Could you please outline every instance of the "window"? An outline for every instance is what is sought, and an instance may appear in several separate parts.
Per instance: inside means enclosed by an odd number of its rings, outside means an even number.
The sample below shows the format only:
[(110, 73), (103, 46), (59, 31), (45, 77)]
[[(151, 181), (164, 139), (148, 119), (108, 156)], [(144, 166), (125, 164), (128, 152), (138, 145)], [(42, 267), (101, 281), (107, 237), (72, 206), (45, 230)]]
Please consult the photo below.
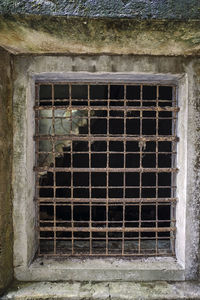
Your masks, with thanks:
[(163, 256), (175, 256), (175, 235), (176, 221), (175, 217), (176, 199), (176, 173), (177, 139), (176, 129), (177, 115), (176, 84), (137, 83), (129, 81), (117, 82), (66, 82), (38, 82), (36, 84), (36, 104), (35, 108), (36, 132), (36, 195), (38, 210), (38, 220), (39, 256)]
[[(122, 57), (98, 56), (94, 58), (90, 56), (80, 57), (51, 57), (36, 57), (31, 61), (28, 73), (20, 71), (14, 83), (13, 114), (14, 126), (13, 184), (14, 256), (15, 273), (18, 280), (72, 280), (94, 280), (95, 273), (95, 280), (152, 280), (152, 275), (154, 280), (184, 280), (188, 274), (194, 274), (194, 263), (191, 257), (195, 257), (196, 249), (193, 244), (198, 232), (195, 228), (196, 220), (192, 213), (194, 208), (192, 186), (196, 191), (196, 186), (190, 184), (194, 181), (191, 176), (195, 160), (191, 147), (195, 147), (192, 132), (196, 125), (195, 120), (191, 117), (189, 95), (193, 90), (188, 78), (193, 74), (180, 74), (173, 71), (174, 61), (178, 61), (185, 71), (185, 64), (177, 58), (166, 58), (152, 58), (147, 71), (145, 57)], [(123, 120), (125, 125), (129, 117), (124, 114), (128, 110), (139, 111), (142, 116), (141, 122), (149, 117), (143, 115), (142, 108), (152, 109), (159, 117), (159, 126), (164, 121), (171, 120), (171, 133), (159, 132), (157, 137), (156, 133), (144, 132), (142, 136), (146, 138), (146, 148), (144, 143), (140, 143), (144, 158), (148, 155), (153, 155), (157, 152), (148, 148), (148, 139), (163, 137), (166, 141), (158, 141), (159, 150), (158, 155), (172, 150), (171, 167), (159, 165), (160, 172), (143, 172), (156, 167), (150, 166), (145, 166), (141, 168), (133, 165), (123, 168), (121, 160), (117, 160), (120, 166), (111, 165), (109, 172), (117, 173), (117, 169), (124, 169), (120, 173), (125, 173), (125, 181), (121, 182), (119, 186), (114, 186), (113, 190), (120, 189), (137, 189), (138, 181), (133, 185), (126, 173), (168, 173), (172, 174), (170, 188), (159, 184), (158, 188), (167, 191), (171, 190), (171, 196), (159, 196), (157, 202), (148, 195), (143, 195), (149, 202), (140, 201), (140, 197), (126, 199), (125, 205), (133, 200), (138, 208), (148, 204), (159, 207), (160, 203), (164, 203), (162, 211), (166, 213), (165, 219), (158, 219), (158, 223), (162, 221), (167, 221), (170, 213), (170, 227), (159, 224), (159, 230), (171, 229), (170, 235), (164, 237), (168, 246), (162, 249), (156, 255), (156, 242), (158, 246), (160, 241), (152, 236), (146, 237), (147, 250), (122, 256), (118, 247), (114, 254), (102, 255), (97, 254), (93, 257), (79, 252), (80, 248), (76, 246), (76, 254), (72, 254), (72, 248), (63, 251), (58, 242), (66, 239), (71, 244), (80, 237), (61, 236), (67, 231), (65, 226), (59, 225), (68, 223), (72, 233), (71, 216), (65, 214), (66, 220), (61, 215), (64, 206), (78, 204), (75, 199), (77, 195), (73, 194), (66, 196), (48, 196), (39, 197), (40, 189), (62, 190), (62, 185), (56, 186), (56, 177), (52, 177), (51, 186), (41, 182), (48, 172), (65, 172), (70, 168), (79, 173), (88, 171), (101, 173), (98, 168), (107, 168), (102, 166), (86, 167), (69, 166), (66, 155), (66, 170), (60, 165), (56, 167), (51, 163), (56, 159), (63, 158), (69, 151), (63, 151), (62, 147), (56, 152), (61, 154), (52, 158), (54, 152), (48, 148), (39, 151), (40, 141), (48, 141), (53, 146), (56, 137), (52, 135), (51, 129), (45, 133), (39, 133), (39, 119), (42, 110), (52, 112), (51, 116), (44, 118), (53, 123), (53, 110), (70, 111), (70, 99), (75, 102), (95, 102), (95, 99), (86, 99), (72, 98), (70, 86), (92, 86), (123, 86), (127, 96), (127, 86), (139, 86), (141, 99), (109, 99), (96, 99), (96, 102), (105, 101), (117, 103), (108, 109), (108, 105), (91, 106), (91, 110), (118, 111), (123, 111), (124, 117), (110, 115), (99, 117), (99, 121), (106, 118), (108, 123), (110, 119)], [(112, 133), (108, 134), (79, 132), (63, 134), (71, 144), (75, 138), (80, 143), (83, 138), (88, 143), (93, 136), (97, 135), (98, 140), (104, 140), (108, 148), (108, 155), (117, 155), (140, 154), (137, 148), (130, 151), (129, 137), (138, 142), (141, 133), (127, 133), (124, 149), (117, 147), (117, 153), (106, 140), (111, 136), (116, 138), (116, 142), (125, 137), (123, 133)], [(156, 99), (145, 99), (141, 87), (156, 86)], [(38, 167), (40, 152), (49, 153), (49, 165)], [(73, 163), (73, 155), (80, 154), (89, 155), (89, 149), (82, 146), (80, 152), (72, 146), (72, 154), (70, 163)], [(87, 206), (95, 202), (102, 204), (104, 198), (98, 198), (97, 202), (85, 194), (79, 203), (85, 200)], [(169, 115), (165, 120), (157, 107), (156, 100), (162, 110), (172, 111), (172, 119)], [(80, 109), (80, 105), (71, 105), (71, 110), (90, 110), (90, 105), (84, 104)], [(156, 222), (153, 213), (151, 219), (138, 220), (145, 229), (144, 224)], [(149, 235), (157, 234), (158, 238), (164, 235), (162, 231), (158, 233), (152, 223)], [(17, 59), (18, 68), (26, 65), (26, 60), (23, 56)], [(123, 237), (114, 236), (114, 245), (122, 245)], [(164, 150), (161, 145), (166, 146), (171, 139), (173, 148)], [(144, 106), (127, 104), (138, 103), (143, 100), (150, 104)], [(145, 238), (139, 230), (139, 223), (134, 230), (141, 235), (140, 243)], [(58, 95), (59, 86), (64, 86), (64, 96)], [(100, 152), (92, 150), (90, 154), (107, 154), (107, 149)], [(94, 114), (89, 117), (81, 116), (84, 120), (88, 119), (88, 129)], [(146, 191), (156, 187), (152, 181), (150, 186), (143, 186)], [(163, 88), (168, 99), (161, 99), (162, 94), (158, 96)], [(117, 234), (122, 230), (118, 226), (108, 227), (110, 231), (117, 228)], [(62, 105), (51, 105), (57, 102), (67, 100), (62, 109)], [(85, 122), (75, 130), (85, 130), (86, 126)], [(86, 207), (84, 223), (89, 224)], [(93, 62), (96, 66), (96, 72), (90, 73)], [(117, 204), (125, 198), (113, 197)], [(111, 64), (116, 66), (118, 72), (112, 72)], [(123, 219), (112, 220), (117, 224), (123, 223)], [(104, 215), (101, 211), (101, 220), (93, 220), (104, 222)], [(125, 213), (126, 229), (129, 221), (128, 217)], [(63, 140), (62, 131), (56, 139)], [(43, 95), (40, 94), (39, 86), (43, 86)], [(81, 185), (80, 189), (86, 189), (91, 186)], [(64, 187), (74, 193), (70, 185)], [(92, 226), (94, 232), (98, 232), (98, 227)], [(46, 101), (46, 105), (41, 105), (40, 100)], [(44, 212), (45, 206), (49, 206), (49, 211)], [(155, 241), (153, 248), (148, 241)], [(140, 218), (145, 217), (147, 207)], [(93, 189), (105, 188), (94, 185)], [(81, 236), (82, 242), (89, 238)], [(85, 232), (90, 232), (89, 227), (85, 227)], [(43, 211), (40, 217), (40, 203)], [(76, 214), (76, 222), (81, 221)], [(47, 85), (50, 92), (44, 91)], [(167, 105), (160, 104), (165, 100)], [(103, 233), (106, 227), (101, 226)], [(101, 237), (100, 242), (107, 238)], [(69, 99), (65, 96), (69, 92)], [(58, 116), (55, 120), (61, 121)], [(109, 158), (110, 164), (114, 162)], [(56, 211), (57, 205), (61, 207)], [(74, 190), (76, 185), (71, 185)], [(132, 237), (133, 242), (138, 242)], [(117, 104), (123, 102), (123, 106)], [(105, 243), (101, 242), (102, 247)], [(165, 198), (166, 202), (161, 200)]]

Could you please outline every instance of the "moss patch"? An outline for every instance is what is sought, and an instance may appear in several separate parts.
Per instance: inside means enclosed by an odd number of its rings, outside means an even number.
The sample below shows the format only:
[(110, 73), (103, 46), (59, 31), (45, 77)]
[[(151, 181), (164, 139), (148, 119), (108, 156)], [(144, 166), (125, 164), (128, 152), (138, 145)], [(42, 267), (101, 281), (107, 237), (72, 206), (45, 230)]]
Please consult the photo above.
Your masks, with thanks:
[(48, 53), (75, 54), (100, 54), (104, 53), (108, 54), (161, 55), (200, 55), (200, 33), (199, 31), (200, 21), (158, 21), (154, 20), (148, 21), (143, 21), (124, 19), (98, 19), (37, 16), (15, 16), (0, 17), (0, 45), (9, 50), (14, 54), (29, 53), (33, 53), (44, 54)]

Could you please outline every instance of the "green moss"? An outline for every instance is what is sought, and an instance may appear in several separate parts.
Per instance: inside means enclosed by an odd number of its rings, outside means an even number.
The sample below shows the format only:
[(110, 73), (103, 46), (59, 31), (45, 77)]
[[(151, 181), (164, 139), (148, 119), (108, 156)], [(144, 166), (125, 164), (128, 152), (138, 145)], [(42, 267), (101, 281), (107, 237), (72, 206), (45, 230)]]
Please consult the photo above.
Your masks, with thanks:
[(47, 53), (45, 52), (56, 53), (93, 53), (112, 52), (122, 54), (137, 54), (154, 53), (155, 55), (162, 54), (166, 55), (168, 49), (168, 55), (180, 53), (182, 50), (184, 55), (198, 55), (200, 46), (199, 21), (186, 21), (148, 20), (114, 19), (104, 18), (94, 19), (73, 17), (68, 18), (64, 17), (36, 16), (27, 16), (11, 15), (4, 17), (0, 17), (0, 43), (16, 48), (23, 47), (24, 52)]

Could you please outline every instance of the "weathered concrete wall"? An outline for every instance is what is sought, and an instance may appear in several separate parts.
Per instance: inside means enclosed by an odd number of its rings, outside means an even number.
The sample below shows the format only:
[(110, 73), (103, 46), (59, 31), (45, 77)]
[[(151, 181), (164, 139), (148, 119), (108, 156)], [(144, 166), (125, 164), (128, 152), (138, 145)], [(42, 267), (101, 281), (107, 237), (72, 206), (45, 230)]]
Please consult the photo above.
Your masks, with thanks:
[[(0, 17), (0, 45), (15, 54), (22, 53), (36, 53), (41, 54), (46, 53), (53, 54), (57, 53), (68, 54), (111, 54), (160, 55), (200, 55), (200, 34), (199, 30), (200, 10), (200, 0), (47, 0), (2, 0), (0, 4), (0, 14), (5, 15)], [(54, 16), (73, 16), (71, 18), (56, 17)], [(73, 18), (79, 16), (86, 18)], [(11, 13), (15, 15), (8, 15)]]
[[(199, 104), (198, 85), (197, 79), (199, 75), (200, 59), (192, 57), (167, 57), (118, 55), (112, 56), (105, 55), (95, 56), (84, 55), (78, 56), (38, 56), (20, 55), (15, 57), (14, 61), (16, 77), (14, 83), (14, 144), (14, 174), (21, 174), (20, 178), (14, 177), (13, 183), (14, 199), (14, 231), (15, 235), (14, 244), (14, 257), (15, 275), (18, 280), (100, 280), (160, 280), (173, 280), (197, 279), (198, 265), (199, 229), (198, 209), (200, 190), (197, 179), (200, 170), (196, 163), (199, 159), (197, 145), (200, 139), (199, 124), (199, 113), (196, 108)], [(178, 150), (178, 165), (180, 169), (177, 180), (179, 200), (177, 204), (177, 238), (178, 244), (177, 253), (181, 251), (177, 256), (179, 265), (172, 261), (166, 259), (162, 260), (128, 261), (117, 262), (100, 260), (87, 260), (81, 261), (68, 260), (56, 262), (52, 260), (36, 260), (32, 263), (35, 252), (34, 216), (35, 208), (33, 200), (34, 196), (34, 156), (33, 152), (34, 144), (32, 137), (34, 133), (34, 117), (33, 113), (34, 99), (34, 76), (47, 76), (55, 75), (66, 76), (66, 72), (92, 72), (95, 77), (95, 72), (109, 72), (113, 73), (120, 72), (133, 74), (137, 77), (145, 74), (151, 76), (156, 75), (160, 78), (171, 75), (185, 81), (184, 87), (179, 83), (179, 104), (181, 109), (179, 113), (178, 132), (180, 139)]]
[[(190, 126), (188, 124), (188, 151), (189, 159), (187, 163), (187, 179), (188, 183), (187, 188), (188, 200), (190, 205), (187, 204), (186, 213), (186, 218), (192, 220), (190, 227), (187, 228), (186, 235), (191, 236), (192, 232), (193, 237), (187, 245), (186, 248), (186, 260), (188, 264), (192, 256), (194, 265), (194, 266), (198, 266), (199, 280), (200, 278), (199, 266), (200, 258), (200, 239), (200, 200), (200, 79), (200, 63), (198, 59), (194, 59), (194, 61), (189, 63), (186, 67), (186, 73), (192, 71), (188, 77), (188, 84), (190, 88), (188, 95), (188, 123)], [(187, 273), (188, 279), (192, 278), (192, 271)], [(191, 249), (193, 246), (195, 249), (196, 255), (192, 254)], [(195, 246), (194, 241), (198, 241)]]
[(12, 165), (12, 95), (11, 72), (11, 62), (10, 55), (4, 51), (5, 50), (0, 49), (0, 116), (0, 295), (3, 290), (10, 282), (12, 278), (13, 271), (12, 270), (12, 196), (11, 187)]
[(20, 54), (25, 53), (34, 54), (73, 54), (106, 54), (113, 55), (117, 54), (124, 55), (130, 54), (139, 55), (168, 55), (200, 56), (200, 21), (160, 21), (156, 20), (144, 21), (121, 19), (95, 19), (54, 17), (40, 16), (8, 16), (6, 17), (0, 16), (0, 45), (14, 54)]
[[(190, 87), (189, 98), (189, 107), (188, 156), (187, 195), (189, 203), (186, 210), (187, 219), (191, 221), (187, 230), (186, 261), (187, 268), (186, 279), (195, 278), (200, 261), (199, 226), (200, 178), (200, 101), (199, 97), (200, 89), (200, 64), (199, 60), (200, 52), (200, 21), (153, 20), (105, 19), (72, 18), (41, 16), (0, 16), (0, 46), (19, 56), (15, 58), (23, 61), (23, 68), (17, 71), (16, 76), (23, 79), (17, 87), (22, 87), (15, 109), (18, 113), (18, 118), (14, 121), (22, 123), (27, 116), (23, 114), (25, 105), (32, 109), (32, 105), (24, 87), (25, 82), (22, 76), (28, 76), (35, 72), (48, 72), (84, 71), (95, 72), (95, 60), (102, 56), (103, 60), (99, 59), (99, 70), (106, 72), (132, 71), (139, 72), (144, 65), (143, 72), (172, 73), (182, 73), (189, 74), (188, 81)], [(0, 241), (3, 254), (0, 255), (0, 290), (12, 279), (12, 217), (11, 190), (12, 130), (12, 88), (10, 80), (11, 74), (10, 56), (4, 51), (0, 50), (0, 99), (1, 103), (0, 118), (0, 145), (1, 149), (0, 166), (0, 189), (2, 193), (0, 200)], [(143, 18), (156, 17), (165, 18), (164, 13), (166, 9), (166, 18), (194, 18), (199, 19), (199, 0), (195, 1), (125, 1), (107, 1), (108, 7), (107, 16), (113, 16), (114, 11), (123, 12), (118, 5), (123, 2), (124, 7), (133, 7), (130, 17), (136, 16)], [(66, 11), (63, 7), (63, 14), (67, 15), (70, 11), (67, 7), (71, 5), (74, 10), (73, 15), (81, 15), (82, 6), (90, 8), (99, 16), (105, 16), (98, 13), (101, 1), (65, 1), (61, 2), (51, 1), (19, 1), (10, 2), (12, 1), (1, 1), (0, 9), (5, 11), (6, 5), (8, 11), (14, 9), (19, 12), (32, 13), (29, 8), (26, 12), (25, 7), (31, 6), (35, 13), (44, 13), (48, 12), (46, 6), (60, 5), (66, 5)], [(21, 136), (24, 132), (20, 129), (18, 136), (18, 160), (22, 159), (27, 150), (25, 141), (22, 145)], [(30, 227), (22, 229), (31, 231), (34, 227), (34, 217), (28, 209), (25, 217), (30, 221)], [(31, 251), (32, 243), (26, 241), (27, 249), (23, 247), (23, 251), (27, 251), (27, 261), (31, 260)], [(14, 181), (19, 183), (15, 187), (19, 193), (23, 190), (25, 185), (21, 185), (17, 177), (21, 171), (20, 167)], [(152, 13), (145, 17), (144, 11), (141, 7), (151, 3)], [(169, 7), (176, 4), (180, 10), (172, 10), (169, 16)], [(39, 65), (36, 69), (31, 67), (34, 61)], [(55, 68), (50, 65), (55, 59)], [(20, 54), (28, 54), (24, 59)], [(20, 211), (18, 218), (23, 220)], [(188, 6), (187, 15), (183, 14)], [(157, 59), (156, 68), (152, 67)], [(157, 14), (153, 15), (153, 6)], [(26, 178), (22, 177), (22, 181), (26, 182)], [(144, 58), (145, 64), (140, 64)], [(29, 124), (29, 131), (33, 124)], [(153, 57), (157, 55), (166, 57)], [(53, 14), (51, 8), (49, 14)], [(37, 54), (34, 58), (31, 54)], [(54, 57), (48, 57), (51, 53)], [(18, 207), (18, 201), (14, 204)], [(63, 56), (59, 58), (54, 55)], [(193, 13), (190, 11), (193, 6)]]
[[(190, 118), (194, 120), (196, 125), (190, 132), (191, 138), (194, 142), (195, 147), (192, 150), (191, 144), (189, 144), (189, 154), (193, 155), (194, 165), (193, 171), (191, 170), (191, 166), (189, 166), (190, 170), (189, 171), (189, 192), (191, 195), (192, 202), (197, 204), (195, 211), (194, 206), (187, 209), (187, 214), (190, 218), (192, 213), (197, 221), (193, 225), (194, 227), (190, 229), (194, 232), (196, 229), (200, 231), (200, 191), (199, 189), (200, 185), (200, 64), (194, 61), (193, 68), (194, 72), (193, 73), (193, 77), (190, 82), (193, 81), (193, 87), (190, 99)], [(199, 269), (199, 280), (200, 278), (200, 232), (199, 233), (199, 238), (198, 236), (195, 238), (199, 239), (199, 250), (197, 251), (198, 255), (195, 259), (198, 265)], [(188, 251), (187, 259), (190, 260), (190, 251)]]
[(2, 0), (0, 6), (0, 13), (20, 13), (33, 14), (56, 15), (76, 16), (99, 17), (123, 17), (149, 19), (151, 18), (158, 19), (196, 19), (200, 18), (200, 5), (199, 0), (28, 0), (30, 1), (22, 0)]
[(0, 45), (14, 54), (22, 54), (26, 53), (33, 54), (70, 54), (74, 55), (79, 54), (106, 54), (113, 55), (117, 54), (124, 55), (159, 55), (176, 56), (180, 55), (187, 56), (200, 56), (200, 20), (196, 21), (163, 21), (153, 20), (149, 21), (145, 20), (111, 19), (96, 19), (40, 16), (0, 16)]

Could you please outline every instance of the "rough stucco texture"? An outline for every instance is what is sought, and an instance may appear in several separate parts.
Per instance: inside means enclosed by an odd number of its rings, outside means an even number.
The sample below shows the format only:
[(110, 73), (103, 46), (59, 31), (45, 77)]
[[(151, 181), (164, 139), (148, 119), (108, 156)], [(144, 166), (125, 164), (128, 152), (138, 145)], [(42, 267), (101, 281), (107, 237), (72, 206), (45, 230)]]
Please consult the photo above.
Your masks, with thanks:
[(101, 19), (93, 18), (84, 18), (45, 16), (25, 16), (13, 15), (11, 16), (0, 16), (0, 45), (14, 54), (34, 53), (41, 54), (47, 53), (80, 54), (113, 54), (156, 55), (200, 55), (200, 20), (185, 21), (153, 20), (140, 20), (100, 18)]
[[(194, 179), (192, 179), (196, 182), (196, 186), (200, 186), (200, 100), (194, 104), (194, 110), (195, 112), (193, 117), (195, 117), (197, 126), (195, 135), (196, 135), (195, 139), (196, 141), (195, 145), (196, 159), (194, 174)], [(197, 63), (195, 66), (195, 71), (194, 78), (195, 82), (194, 89), (194, 98), (199, 99), (200, 91), (200, 64)], [(194, 188), (192, 192), (193, 196), (193, 198), (198, 200), (197, 201), (198, 205), (196, 211), (195, 209), (196, 219), (198, 221), (196, 225), (199, 229), (200, 227), (200, 200), (199, 202), (200, 197), (199, 194), (198, 189)], [(199, 280), (200, 278), (200, 235), (199, 237), (199, 249), (198, 254), (197, 261), (199, 268)]]
[(159, 282), (143, 282), (139, 283), (133, 282), (106, 282), (102, 283), (92, 282), (85, 282), (51, 283), (47, 282), (37, 283), (27, 283), (27, 284), (16, 282), (9, 292), (1, 300), (24, 300), (45, 299), (51, 300), (55, 299), (60, 300), (122, 300), (181, 300), (199, 300), (200, 292), (200, 287), (198, 283), (188, 282), (183, 284), (178, 282), (169, 283), (165, 281)]
[(96, 17), (119, 17), (138, 18), (147, 19), (151, 18), (158, 19), (200, 19), (200, 4), (199, 0), (27, 0), (2, 0), (0, 6), (0, 13), (16, 13), (54, 15), (79, 16)]
[(3, 50), (0, 49), (0, 58), (1, 56), (0, 65), (0, 125), (0, 192), (0, 259), (0, 295), (3, 290), (10, 282), (12, 278), (12, 215), (11, 192), (11, 181), (12, 159), (12, 99), (11, 94), (12, 92), (10, 78), (10, 55)]

